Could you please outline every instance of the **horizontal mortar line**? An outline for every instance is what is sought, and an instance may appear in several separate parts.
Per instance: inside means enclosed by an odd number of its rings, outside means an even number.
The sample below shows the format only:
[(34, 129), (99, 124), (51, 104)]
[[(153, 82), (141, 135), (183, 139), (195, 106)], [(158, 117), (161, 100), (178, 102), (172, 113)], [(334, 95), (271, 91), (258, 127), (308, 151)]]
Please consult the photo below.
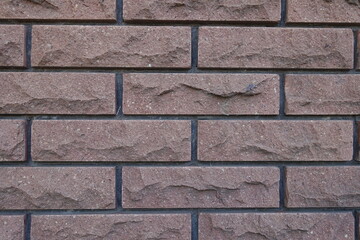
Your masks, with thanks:
[(287, 162), (275, 161), (273, 162), (269, 161), (253, 162), (249, 161), (229, 162), (208, 162), (198, 161), (194, 162), (190, 161), (184, 162), (147, 162), (149, 163), (141, 162), (75, 162), (39, 162), (33, 161), (30, 166), (26, 162), (18, 163), (0, 163), (0, 167), (56, 167), (118, 167), (147, 167), (166, 168), (170, 167), (174, 168), (195, 167), (205, 167), (209, 168), (218, 167), (239, 167), (237, 168), (246, 167), (278, 167), (276, 168), (285, 167), (323, 167), (360, 166), (360, 162), (351, 160), (347, 161), (340, 162), (322, 161), (316, 161), (312, 162), (308, 161), (291, 161)]
[(105, 20), (86, 20), (76, 19), (72, 20), (42, 19), (0, 19), (0, 24), (5, 25), (17, 25), (21, 24), (44, 25), (75, 26), (79, 25), (88, 26), (149, 26), (178, 27), (178, 26), (187, 27), (194, 25), (201, 27), (251, 27), (255, 28), (257, 27), (280, 28), (306, 28), (310, 29), (315, 28), (350, 28), (356, 30), (360, 30), (360, 23), (341, 23), (327, 22), (321, 23), (317, 22), (299, 23), (285, 22), (283, 26), (280, 22), (262, 21), (214, 21), (186, 20), (182, 21), (172, 20), (129, 20), (125, 21), (122, 19), (121, 23), (111, 19)]
[(174, 121), (180, 120), (187, 121), (195, 120), (204, 121), (218, 120), (229, 121), (247, 121), (251, 120), (258, 121), (337, 121), (341, 120), (348, 121), (353, 121), (360, 117), (360, 115), (283, 115), (272, 116), (244, 115), (219, 116), (209, 115), (129, 115), (119, 116), (113, 115), (109, 116), (91, 115), (35, 115), (23, 114), (16, 115), (4, 114), (0, 114), (0, 120), (4, 120), (15, 119), (21, 120), (30, 119), (38, 121), (51, 120), (55, 121), (66, 120), (70, 120), (97, 121), (118, 121), (125, 120), (123, 121), (140, 120), (156, 120), (161, 121), (165, 120)]
[(70, 215), (68, 216), (76, 215), (107, 214), (190, 214), (196, 211), (200, 213), (216, 213), (220, 214), (224, 213), (227, 214), (232, 213), (236, 214), (243, 213), (342, 213), (347, 212), (360, 211), (360, 208), (337, 208), (335, 207), (331, 208), (326, 207), (322, 208), (257, 208), (179, 208), (163, 208), (151, 209), (147, 208), (139, 209), (105, 210), (98, 209), (94, 210), (43, 210), (45, 209), (37, 210), (0, 210), (0, 215), (21, 215), (26, 213), (30, 213), (32, 215)]
[(348, 69), (347, 70), (341, 69), (274, 69), (276, 68), (268, 69), (252, 69), (246, 68), (238, 69), (234, 68), (226, 69), (209, 69), (189, 69), (155, 68), (150, 69), (146, 68), (131, 68), (127, 69), (123, 68), (111, 68), (97, 67), (75, 68), (71, 67), (55, 68), (34, 68), (29, 69), (22, 67), (0, 67), (0, 72), (9, 72), (7, 73), (17, 72), (32, 73), (30, 72), (39, 73), (112, 73), (116, 74), (137, 73), (144, 73), (155, 74), (159, 73), (176, 74), (315, 74), (313, 75), (322, 74), (360, 74), (360, 70)]

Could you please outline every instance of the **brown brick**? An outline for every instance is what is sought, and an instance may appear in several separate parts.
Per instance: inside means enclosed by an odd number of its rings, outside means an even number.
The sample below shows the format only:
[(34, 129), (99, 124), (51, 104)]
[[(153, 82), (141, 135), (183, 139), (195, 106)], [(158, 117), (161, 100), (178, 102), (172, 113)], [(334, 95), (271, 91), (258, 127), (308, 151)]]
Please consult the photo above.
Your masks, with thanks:
[(123, 172), (122, 199), (124, 208), (256, 208), (270, 208), (279, 206), (279, 169), (271, 167), (262, 168), (258, 167), (157, 167), (124, 167)]
[(115, 12), (116, 4), (116, 0), (88, 0), (86, 1), (82, 0), (60, 1), (53, 0), (39, 1), (29, 0), (25, 1), (3, 0), (0, 3), (0, 19), (10, 19), (33, 20), (98, 20), (116, 21), (116, 16)]
[(65, 215), (33, 216), (32, 221), (32, 228), (31, 233), (32, 239), (41, 240), (85, 239), (104, 239), (113, 240), (117, 239), (136, 240), (170, 239), (173, 240), (190, 240), (191, 236), (191, 226), (190, 215), (186, 214), (148, 214), (144, 215), (136, 214), (108, 214), (106, 215)]
[(360, 14), (359, 10), (360, 4), (357, 0), (287, 0), (287, 22), (294, 23), (342, 23), (346, 24), (353, 23), (360, 23)]
[(0, 67), (5, 67), (9, 66), (16, 67), (25, 67), (25, 30), (24, 26), (16, 25), (0, 25)]
[(333, 167), (290, 167), (286, 169), (286, 205), (291, 208), (304, 207), (360, 207), (360, 184), (359, 180), (360, 172), (360, 167), (354, 166), (337, 166)]
[(115, 168), (93, 167), (4, 167), (0, 169), (0, 209), (4, 210), (49, 209), (111, 209), (115, 207)]
[(191, 132), (190, 121), (163, 121), (159, 120), (153, 121), (133, 121), (81, 120), (49, 121), (34, 121), (32, 133), (32, 157), (34, 161), (76, 161), (80, 162), (101, 161), (157, 162), (172, 161), (190, 161), (191, 158), (190, 153), (191, 146), (190, 141), (190, 136)]
[(285, 83), (286, 103), (286, 114), (291, 115), (339, 115), (343, 114), (360, 115), (360, 75), (343, 75), (339, 74), (333, 75), (325, 75), (317, 74), (315, 75), (287, 75)]
[(191, 36), (189, 27), (161, 27), (137, 26), (33, 26), (32, 65), (38, 67), (102, 67), (125, 68), (189, 68), (191, 60), (190, 54), (191, 50), (190, 44)]
[(354, 218), (351, 212), (347, 213), (254, 213), (232, 214), (200, 214), (199, 225), (199, 240), (219, 239), (224, 240), (242, 239), (246, 240), (265, 239), (288, 240), (312, 239), (323, 240), (341, 240), (354, 240)]
[(352, 159), (353, 151), (353, 123), (350, 121), (233, 121), (200, 121), (198, 129), (199, 146), (198, 151), (200, 161), (348, 161)]
[(115, 114), (115, 74), (92, 74), (70, 73), (0, 73), (0, 80), (2, 83), (2, 88), (0, 88), (0, 114), (81, 114), (85, 115), (90, 114), (96, 115), (103, 114)]
[(9, 161), (25, 161), (25, 120), (0, 120), (0, 162)]
[(0, 239), (5, 240), (23, 240), (24, 238), (24, 216), (18, 216), (12, 215), (14, 216), (7, 215), (9, 216), (4, 215), (0, 217)]
[(353, 68), (353, 33), (351, 29), (332, 29), (326, 28), (322, 29), (286, 28), (270, 28), (228, 27), (201, 27), (199, 31), (199, 68), (229, 68), (290, 69), (294, 68), (305, 69), (349, 69)]
[(275, 115), (279, 114), (279, 76), (271, 74), (124, 74), (124, 114), (161, 114), (174, 115), (178, 114), (191, 115)]
[(156, 0), (124, 0), (124, 19), (127, 21), (147, 21), (151, 20), (156, 21), (182, 21), (197, 21), (246, 22), (252, 21), (257, 22), (278, 22), (280, 19), (280, 0), (269, 0), (254, 2), (248, 2), (241, 0), (223, 1), (219, 1), (197, 0), (199, 1), (185, 0), (180, 1), (174, 0), (168, 0), (164, 1)]

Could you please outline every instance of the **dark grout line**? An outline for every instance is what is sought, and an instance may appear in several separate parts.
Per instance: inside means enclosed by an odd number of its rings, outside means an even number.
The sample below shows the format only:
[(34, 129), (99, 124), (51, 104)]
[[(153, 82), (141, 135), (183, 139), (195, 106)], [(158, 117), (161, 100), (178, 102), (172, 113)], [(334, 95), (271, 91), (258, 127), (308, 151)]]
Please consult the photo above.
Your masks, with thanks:
[(286, 174), (285, 172), (286, 170), (284, 166), (280, 166), (280, 177), (279, 192), (280, 202), (279, 204), (281, 209), (285, 209), (286, 208), (285, 204), (286, 190)]
[(123, 78), (122, 74), (118, 73), (116, 75), (115, 92), (116, 90), (116, 116), (118, 117), (122, 117), (124, 116), (123, 111), (123, 104), (122, 106), (123, 100)]
[(199, 31), (199, 27), (197, 26), (193, 26), (191, 30), (191, 68), (190, 72), (195, 72), (197, 71), (198, 61), (198, 47)]
[(359, 63), (358, 62), (358, 56), (359, 52), (358, 47), (358, 38), (357, 36), (358, 30), (353, 30), (354, 38), (354, 71), (356, 71)]
[(25, 25), (25, 60), (27, 71), (32, 71), (31, 61), (31, 57), (32, 41), (32, 26), (30, 25)]
[(121, 25), (125, 24), (123, 22), (123, 0), (116, 0), (116, 23), (117, 25)]
[(31, 138), (32, 132), (32, 120), (33, 119), (29, 118), (26, 120), (25, 129), (25, 153), (26, 163), (24, 163), (28, 166), (32, 166), (33, 165), (31, 153), (31, 148), (32, 136)]
[(359, 136), (360, 128), (359, 124), (356, 119), (356, 118), (354, 118), (354, 122), (353, 126), (354, 130), (353, 139), (353, 158), (352, 160), (358, 163), (360, 163), (356, 161), (360, 160), (359, 157), (360, 146), (358, 145), (360, 144), (359, 140), (360, 134)]
[(281, 17), (280, 21), (278, 25), (278, 27), (284, 27), (286, 26), (287, 10), (287, 0), (281, 0)]
[(196, 120), (192, 120), (191, 123), (191, 161), (193, 164), (197, 164), (198, 160), (198, 121)]
[(31, 238), (31, 214), (27, 213), (24, 218), (24, 240), (30, 240)]
[(280, 79), (279, 100), (280, 101), (279, 106), (280, 106), (279, 111), (279, 118), (284, 118), (285, 116), (285, 107), (286, 101), (285, 84), (285, 74), (280, 74)]
[(116, 181), (115, 185), (116, 201), (116, 209), (118, 210), (122, 210), (122, 168), (121, 166), (117, 166), (116, 169)]
[(198, 211), (195, 211), (191, 213), (191, 240), (196, 240), (200, 239), (198, 238), (199, 226), (198, 227), (199, 221), (199, 215)]

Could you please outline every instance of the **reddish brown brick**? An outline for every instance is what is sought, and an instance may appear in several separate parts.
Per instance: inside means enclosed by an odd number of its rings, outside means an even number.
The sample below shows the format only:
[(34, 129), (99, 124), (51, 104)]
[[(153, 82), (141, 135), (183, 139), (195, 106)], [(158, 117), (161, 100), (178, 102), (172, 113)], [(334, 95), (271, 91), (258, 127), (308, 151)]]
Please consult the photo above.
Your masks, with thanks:
[(255, 121), (200, 121), (198, 129), (199, 146), (198, 147), (198, 153), (200, 161), (348, 161), (352, 159), (353, 151), (353, 123), (350, 121)]
[(335, 240), (340, 239), (344, 240), (348, 239), (350, 240), (354, 239), (354, 218), (351, 212), (346, 213), (261, 213), (225, 214), (210, 214), (206, 213), (200, 214), (199, 225), (199, 240), (219, 239), (223, 240), (244, 239), (244, 240), (267, 239), (286, 240), (309, 239), (327, 240), (331, 239)]
[(0, 88), (0, 114), (81, 114), (86, 115), (91, 114), (95, 115), (102, 114), (115, 114), (115, 74), (92, 74), (70, 73), (0, 73), (0, 80), (2, 83), (2, 88)]
[(115, 207), (115, 169), (102, 167), (2, 167), (0, 170), (0, 210), (49, 209), (111, 209)]
[(343, 75), (339, 74), (333, 75), (323, 75), (317, 74), (315, 75), (287, 75), (285, 84), (286, 102), (286, 114), (291, 115), (339, 115), (343, 114), (360, 115), (360, 75)]
[(332, 29), (328, 28), (320, 29), (314, 28), (310, 29), (300, 28), (264, 28), (234, 27), (201, 27), (199, 31), (199, 68), (229, 68), (290, 69), (294, 68), (305, 69), (349, 69), (353, 68), (353, 33), (351, 29)]
[(0, 120), (0, 162), (9, 161), (25, 161), (25, 120)]
[(4, 216), (0, 216), (0, 239), (7, 240), (23, 240), (24, 238), (24, 216), (16, 216), (14, 215), (10, 216), (2, 215)]
[(116, 4), (116, 0), (88, 0), (86, 1), (82, 0), (60, 1), (53, 0), (39, 1), (25, 1), (3, 0), (0, 3), (0, 19), (10, 19), (33, 20), (98, 20), (116, 21), (116, 16), (115, 12)]
[(124, 0), (124, 19), (127, 21), (147, 21), (151, 20), (156, 21), (198, 21), (245, 22), (253, 21), (256, 22), (278, 22), (280, 19), (280, 0), (269, 0), (254, 2), (248, 2), (241, 0), (223, 1), (219, 1), (197, 0), (199, 1), (185, 0), (180, 1), (174, 0)]
[(10, 66), (17, 67), (25, 67), (25, 30), (24, 26), (16, 25), (0, 25), (0, 67), (6, 67)]
[(292, 208), (305, 207), (309, 208), (314, 207), (360, 207), (360, 184), (359, 180), (360, 172), (360, 167), (354, 166), (337, 166), (333, 167), (290, 167), (286, 169), (286, 206)]
[(191, 60), (190, 54), (191, 50), (190, 44), (191, 36), (189, 27), (162, 27), (136, 26), (33, 26), (32, 53), (32, 65), (36, 67), (102, 67), (125, 68), (189, 68)]
[(279, 76), (271, 74), (124, 74), (124, 108), (123, 110), (125, 114), (160, 114), (174, 115), (178, 114), (191, 115), (254, 115), (275, 115), (279, 113)]
[(324, 23), (328, 24), (333, 23), (342, 23), (346, 24), (353, 23), (360, 23), (360, 14), (359, 10), (360, 4), (357, 0), (287, 0), (287, 22), (294, 23)]
[(190, 136), (191, 132), (190, 121), (163, 121), (159, 120), (153, 121), (129, 121), (83, 120), (51, 121), (34, 121), (32, 127), (32, 157), (34, 161), (70, 161), (84, 162), (97, 161), (120, 161), (139, 162), (190, 161), (191, 158), (190, 153), (191, 146), (190, 141)]
[(32, 239), (41, 240), (86, 239), (109, 239), (146, 240), (161, 239), (184, 240), (190, 240), (191, 236), (191, 226), (190, 215), (186, 214), (148, 214), (144, 215), (136, 214), (109, 214), (105, 215), (66, 215), (32, 216), (32, 228), (31, 233)]
[(270, 208), (279, 206), (279, 169), (271, 167), (262, 168), (260, 167), (157, 167), (124, 167), (123, 172), (122, 199), (124, 208), (256, 208)]

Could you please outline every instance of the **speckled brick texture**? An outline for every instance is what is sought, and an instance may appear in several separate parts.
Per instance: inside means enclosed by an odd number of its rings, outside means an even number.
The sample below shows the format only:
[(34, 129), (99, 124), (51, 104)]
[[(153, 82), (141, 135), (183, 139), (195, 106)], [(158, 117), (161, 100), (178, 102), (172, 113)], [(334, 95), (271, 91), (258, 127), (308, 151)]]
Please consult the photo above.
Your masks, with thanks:
[(72, 0), (67, 1), (45, 0), (0, 0), (0, 240), (295, 240), (360, 240), (360, 232), (360, 4), (360, 0)]

